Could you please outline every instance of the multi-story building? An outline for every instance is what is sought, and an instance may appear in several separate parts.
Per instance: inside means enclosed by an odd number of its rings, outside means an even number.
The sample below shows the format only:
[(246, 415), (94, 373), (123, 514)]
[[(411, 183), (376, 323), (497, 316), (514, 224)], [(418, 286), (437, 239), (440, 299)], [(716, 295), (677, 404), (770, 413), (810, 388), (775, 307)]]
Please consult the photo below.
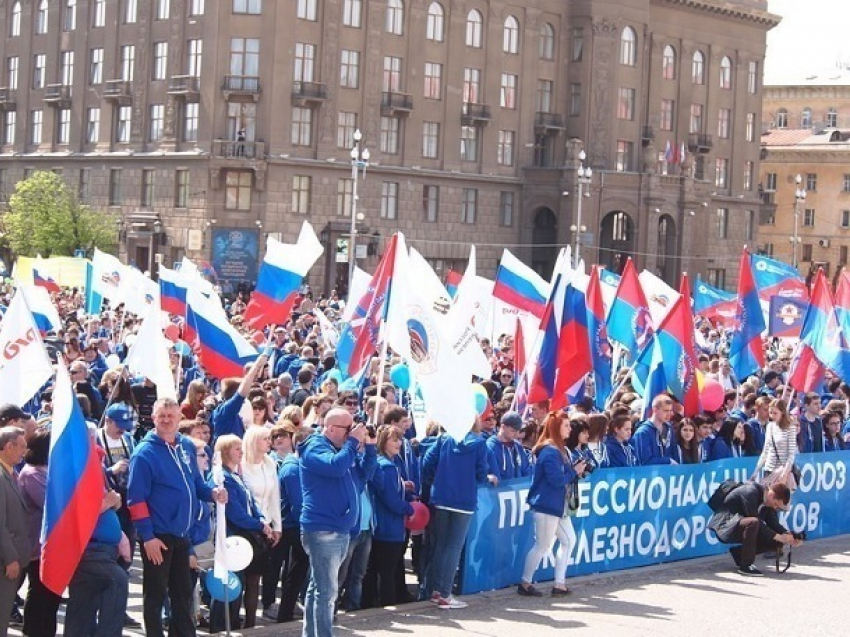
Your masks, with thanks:
[[(701, 274), (720, 286), (734, 284), (741, 243), (755, 241), (762, 70), (766, 31), (778, 22), (763, 0), (645, 0), (558, 2), (363, 0), (55, 0), (11, 0), (1, 4), (5, 78), (0, 89), (0, 185), (7, 194), (21, 177), (38, 168), (60, 170), (90, 205), (108, 209), (121, 220), (122, 255), (146, 268), (158, 253), (168, 264), (183, 255), (212, 262), (233, 278), (250, 277), (264, 233), (280, 234), (291, 241), (305, 218), (313, 224), (327, 248), (325, 261), (311, 274), (314, 286), (326, 290), (347, 284), (346, 245), (355, 191), (358, 187), (357, 258), (365, 267), (373, 264), (396, 228), (439, 270), (464, 266), (470, 242), (478, 245), (479, 271), (492, 276), (503, 248), (510, 247), (548, 277), (559, 246), (579, 243), (583, 258), (617, 269), (628, 255), (673, 283), (682, 270)], [(355, 129), (363, 132), (360, 148), (371, 151), (367, 175), (353, 179), (350, 155)], [(594, 170), (579, 203), (578, 169), (584, 165)]]

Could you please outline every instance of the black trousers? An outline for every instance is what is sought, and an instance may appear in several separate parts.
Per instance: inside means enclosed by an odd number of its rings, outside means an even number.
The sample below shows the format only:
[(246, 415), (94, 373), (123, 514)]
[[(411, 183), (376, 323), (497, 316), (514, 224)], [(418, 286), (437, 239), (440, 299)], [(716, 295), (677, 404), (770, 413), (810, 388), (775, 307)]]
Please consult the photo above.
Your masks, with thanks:
[(298, 597), (308, 577), (310, 565), (309, 557), (302, 545), (300, 535), (300, 527), (283, 528), (280, 545), (284, 545), (283, 551), (289, 554), (287, 566), (282, 577), (282, 584), (281, 599), (279, 604), (277, 622), (293, 621), (294, 617), (294, 611)]
[(164, 637), (161, 615), (166, 596), (169, 597), (171, 609), (169, 628), (169, 637), (195, 637), (196, 633), (194, 626), (192, 584), (189, 560), (190, 540), (170, 535), (157, 536), (168, 548), (162, 552), (164, 562), (155, 566), (148, 558), (143, 545), (141, 551), (143, 566), (143, 611), (146, 636), (151, 637)]
[(282, 578), (282, 567), (287, 560), (289, 549), (281, 538), (277, 545), (270, 549), (265, 571), (262, 577), (262, 605), (264, 609), (272, 606), (275, 602), (277, 594), (277, 587)]
[(403, 557), (407, 542), (388, 542), (373, 539), (368, 566), (363, 582), (362, 608), (381, 606), (395, 605), (399, 599), (396, 578), (398, 564)]
[(61, 596), (54, 593), (44, 586), (39, 575), (40, 560), (31, 561), (27, 569), (29, 584), (24, 609), (24, 616), (23, 633), (29, 637), (52, 637), (56, 636), (57, 613), (61, 600)]

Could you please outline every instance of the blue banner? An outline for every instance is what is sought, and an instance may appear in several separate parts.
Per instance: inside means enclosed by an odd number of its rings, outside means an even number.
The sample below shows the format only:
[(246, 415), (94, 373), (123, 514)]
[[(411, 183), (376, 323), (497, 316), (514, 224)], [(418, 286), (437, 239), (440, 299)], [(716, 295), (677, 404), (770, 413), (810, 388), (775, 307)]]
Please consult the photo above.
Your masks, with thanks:
[(258, 246), (259, 236), (257, 230), (233, 228), (215, 228), (212, 233), (212, 265), (218, 280), (228, 282), (245, 282), (252, 283), (256, 281), (259, 256), (259, 250)]
[[(753, 472), (757, 458), (742, 458), (697, 465), (661, 466), (601, 470), (579, 483), (580, 507), (573, 519), (577, 540), (571, 555), (568, 576), (620, 570), (723, 553), (729, 548), (719, 543), (707, 525), (712, 512), (705, 503), (721, 481), (730, 478), (745, 481)], [(530, 483), (528, 478), (492, 487), (480, 487), (478, 494), (478, 508), (471, 523), (465, 546), (465, 557), (461, 573), (461, 593), (466, 594), (507, 587), (519, 583), (525, 557), (533, 542), (533, 523), (525, 502)], [(811, 539), (850, 532), (850, 486), (847, 482), (847, 466), (850, 461), (850, 451), (832, 453), (797, 455), (797, 463), (802, 472), (799, 488), (794, 494), (790, 510), (781, 514), (782, 523), (793, 531), (805, 531)], [(553, 579), (554, 558), (551, 554), (545, 558), (534, 579), (544, 581)]]
[(792, 298), (775, 295), (770, 298), (768, 331), (771, 336), (783, 338), (799, 338), (802, 328), (804, 319), (809, 303), (807, 299)]

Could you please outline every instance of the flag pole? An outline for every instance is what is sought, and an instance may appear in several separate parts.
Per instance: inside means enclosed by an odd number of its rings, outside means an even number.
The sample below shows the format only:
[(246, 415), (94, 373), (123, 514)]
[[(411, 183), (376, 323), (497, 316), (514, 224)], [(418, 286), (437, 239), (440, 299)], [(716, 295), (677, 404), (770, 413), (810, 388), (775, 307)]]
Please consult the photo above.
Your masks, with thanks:
[[(379, 364), (378, 375), (376, 381), (376, 396), (380, 399), (384, 377), (385, 360), (386, 360), (388, 348), (387, 337), (382, 338), (379, 356)], [(379, 408), (377, 403), (376, 407), (373, 411), (371, 424), (377, 426)]]

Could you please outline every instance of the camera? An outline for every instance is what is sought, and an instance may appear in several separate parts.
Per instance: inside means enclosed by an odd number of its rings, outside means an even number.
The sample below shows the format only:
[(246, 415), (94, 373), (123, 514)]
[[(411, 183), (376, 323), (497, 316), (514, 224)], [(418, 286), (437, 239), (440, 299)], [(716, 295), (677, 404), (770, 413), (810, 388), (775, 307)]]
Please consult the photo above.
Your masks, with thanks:
[(803, 541), (807, 540), (807, 533), (805, 532), (792, 532), (791, 534), (796, 540)]

